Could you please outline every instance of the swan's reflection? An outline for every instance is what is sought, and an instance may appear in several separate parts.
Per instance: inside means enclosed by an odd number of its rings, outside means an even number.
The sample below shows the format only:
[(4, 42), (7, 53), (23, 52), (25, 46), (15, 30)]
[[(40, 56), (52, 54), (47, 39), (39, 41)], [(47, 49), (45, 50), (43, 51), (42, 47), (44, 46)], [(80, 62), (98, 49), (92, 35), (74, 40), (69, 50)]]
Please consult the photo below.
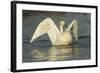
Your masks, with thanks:
[(39, 50), (33, 49), (33, 51), (31, 52), (33, 59), (33, 60), (38, 61), (61, 61), (68, 60), (77, 59), (79, 56), (79, 48), (77, 48), (77, 46), (72, 47), (74, 46), (52, 46), (54, 47), (50, 47), (48, 50), (48, 52), (43, 52)]

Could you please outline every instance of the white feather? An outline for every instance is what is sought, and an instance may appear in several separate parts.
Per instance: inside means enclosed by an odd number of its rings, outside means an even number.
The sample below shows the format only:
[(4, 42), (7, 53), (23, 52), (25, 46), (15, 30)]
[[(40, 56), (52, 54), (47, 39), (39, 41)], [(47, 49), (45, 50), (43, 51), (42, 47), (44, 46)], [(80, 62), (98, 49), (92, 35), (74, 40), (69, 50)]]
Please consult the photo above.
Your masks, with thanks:
[(50, 39), (52, 43), (56, 41), (55, 39), (56, 39), (59, 34), (60, 36), (60, 33), (58, 29), (55, 24), (51, 18), (48, 18), (46, 19), (40, 23), (32, 37), (33, 38), (29, 41), (31, 42), (38, 38), (39, 37), (45, 34), (46, 32), (48, 34)]
[(39, 37), (45, 34), (49, 34), (48, 35), (51, 41), (52, 45), (67, 45), (71, 43), (72, 41), (72, 37), (71, 32), (73, 32), (75, 38), (77, 39), (77, 27), (78, 29), (77, 21), (75, 20), (73, 20), (66, 30), (67, 31), (63, 32), (64, 21), (61, 21), (60, 26), (61, 24), (60, 28), (60, 32), (56, 25), (51, 18), (46, 18), (48, 19), (43, 20), (38, 26), (35, 32), (36, 33), (33, 33), (32, 39), (30, 41), (32, 44), (32, 40), (33, 41)]
[(77, 35), (78, 31), (77, 32), (78, 28), (78, 24), (76, 23), (78, 23), (76, 19), (74, 19), (69, 25), (67, 29), (65, 30), (67, 31), (71, 31), (73, 34), (76, 40), (78, 40), (78, 33)]

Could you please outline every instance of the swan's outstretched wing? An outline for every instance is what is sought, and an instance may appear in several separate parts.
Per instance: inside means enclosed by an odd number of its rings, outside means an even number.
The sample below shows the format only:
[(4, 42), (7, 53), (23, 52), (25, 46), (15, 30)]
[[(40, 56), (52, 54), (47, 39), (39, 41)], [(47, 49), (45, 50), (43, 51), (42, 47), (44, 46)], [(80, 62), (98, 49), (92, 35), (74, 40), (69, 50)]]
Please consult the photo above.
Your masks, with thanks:
[(77, 20), (74, 19), (71, 23), (66, 30), (67, 32), (67, 30), (72, 32), (76, 40), (78, 40), (78, 34), (77, 36), (78, 31), (77, 33), (78, 27), (78, 26), (77, 22), (78, 24)]
[(32, 40), (33, 41), (39, 37), (45, 34), (46, 33), (47, 33), (52, 43), (56, 40), (57, 35), (61, 34), (60, 33), (58, 29), (55, 24), (51, 18), (46, 18), (48, 19), (43, 20), (38, 26), (34, 34), (33, 35), (31, 40), (30, 41), (32, 44)]

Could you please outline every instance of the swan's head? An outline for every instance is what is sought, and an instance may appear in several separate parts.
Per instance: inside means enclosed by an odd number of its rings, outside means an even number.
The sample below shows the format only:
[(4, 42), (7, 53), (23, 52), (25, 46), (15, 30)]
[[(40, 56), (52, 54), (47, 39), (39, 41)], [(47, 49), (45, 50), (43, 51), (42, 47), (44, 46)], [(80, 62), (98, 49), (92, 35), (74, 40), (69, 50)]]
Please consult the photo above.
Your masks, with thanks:
[(65, 21), (61, 20), (63, 21), (60, 21), (60, 25), (63, 26), (65, 25)]

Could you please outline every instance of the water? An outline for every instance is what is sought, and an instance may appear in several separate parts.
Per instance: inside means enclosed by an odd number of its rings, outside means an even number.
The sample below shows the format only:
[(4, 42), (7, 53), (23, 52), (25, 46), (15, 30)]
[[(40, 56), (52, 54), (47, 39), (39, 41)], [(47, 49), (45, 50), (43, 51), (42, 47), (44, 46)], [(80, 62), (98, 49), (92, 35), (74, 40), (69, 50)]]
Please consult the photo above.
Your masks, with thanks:
[[(70, 13), (60, 12), (47, 12), (35, 11), (31, 11), (23, 10), (23, 35), (22, 33), (23, 40), (22, 45), (23, 43), (22, 48), (22, 59), (23, 63), (34, 62), (52, 61), (61, 61), (78, 60), (82, 60), (91, 59), (91, 49), (90, 45), (91, 39), (90, 32), (91, 20), (90, 22), (91, 15), (88, 13), (72, 13), (68, 12)], [(78, 32), (78, 41), (76, 41), (74, 40), (72, 45), (68, 46), (58, 45), (60, 46), (52, 46), (52, 45), (49, 38), (47, 34), (44, 35), (40, 37), (31, 43), (29, 42), (31, 38), (39, 23), (46, 18), (49, 17), (51, 17), (54, 21), (59, 30), (59, 21), (61, 20), (65, 20), (66, 24), (66, 25), (70, 24), (70, 22), (74, 19), (78, 20), (78, 27), (79, 25)], [(66, 28), (65, 26), (64, 28)]]
[[(40, 40), (36, 41), (29, 45), (30, 44), (26, 42), (25, 46), (27, 46), (27, 48), (24, 48), (23, 53), (23, 62), (35, 62), (50, 61), (60, 61), (75, 60), (81, 60), (90, 59), (91, 55), (90, 57), (90, 45), (86, 45), (91, 43), (87, 41), (91, 40), (90, 39), (90, 37), (80, 37), (80, 40), (79, 38), (78, 43), (74, 42), (71, 46), (63, 46), (65, 45), (53, 46), (51, 45), (50, 40), (44, 40), (46, 41)], [(50, 44), (47, 44), (48, 43)]]

